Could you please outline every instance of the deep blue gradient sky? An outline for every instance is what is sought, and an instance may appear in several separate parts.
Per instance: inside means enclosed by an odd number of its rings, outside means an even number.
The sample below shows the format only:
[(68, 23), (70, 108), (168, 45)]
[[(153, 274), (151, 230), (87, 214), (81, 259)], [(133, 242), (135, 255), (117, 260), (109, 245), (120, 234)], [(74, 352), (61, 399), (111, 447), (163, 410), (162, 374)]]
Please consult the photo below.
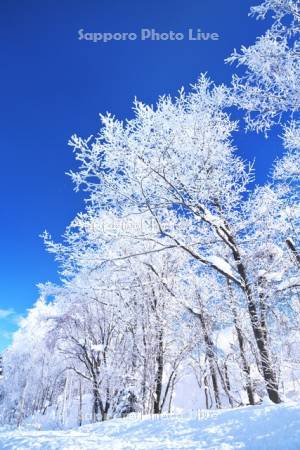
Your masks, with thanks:
[[(232, 68), (224, 65), (223, 61), (235, 47), (251, 44), (264, 30), (267, 24), (248, 17), (249, 6), (256, 0), (81, 0), (0, 0), (1, 99), (0, 117), (1, 172), (0, 183), (2, 218), (0, 225), (1, 246), (0, 351), (9, 341), (9, 334), (16, 326), (18, 315), (23, 314), (37, 299), (36, 283), (49, 280), (57, 281), (56, 265), (45, 251), (39, 235), (46, 228), (57, 240), (72, 217), (83, 207), (82, 196), (73, 192), (73, 187), (65, 172), (74, 166), (72, 151), (66, 144), (73, 132), (85, 136), (96, 133), (99, 123), (99, 112), (112, 111), (119, 119), (131, 115), (131, 106), (134, 95), (146, 102), (154, 102), (159, 95), (165, 93), (175, 94), (182, 85), (186, 87), (196, 80), (200, 72), (207, 72), (217, 83), (230, 81)], [(191, 28), (220, 33), (220, 40), (207, 42), (175, 41), (160, 42), (146, 41), (95, 43), (77, 40), (80, 28), (94, 32), (138, 32), (142, 28), (154, 28), (162, 33), (171, 30), (185, 33)], [(242, 155), (251, 159), (256, 158), (257, 180), (262, 182), (280, 148), (280, 141), (275, 137), (266, 142), (262, 136), (250, 134), (236, 139)]]

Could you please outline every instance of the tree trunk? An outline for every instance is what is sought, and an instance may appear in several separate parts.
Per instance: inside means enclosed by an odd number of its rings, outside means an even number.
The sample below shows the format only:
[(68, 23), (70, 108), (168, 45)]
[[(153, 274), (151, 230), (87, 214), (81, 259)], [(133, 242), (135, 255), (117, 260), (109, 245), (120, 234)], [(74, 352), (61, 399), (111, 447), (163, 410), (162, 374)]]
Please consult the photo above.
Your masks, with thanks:
[(236, 266), (237, 270), (242, 282), (239, 286), (244, 291), (247, 301), (247, 305), (252, 328), (257, 346), (259, 351), (261, 365), (267, 392), (270, 400), (276, 403), (280, 403), (281, 401), (278, 390), (278, 383), (275, 374), (272, 369), (271, 359), (268, 350), (267, 340), (264, 339), (264, 335), (266, 335), (267, 331), (262, 329), (258, 318), (256, 305), (247, 275), (246, 269), (242, 261), (241, 255), (238, 247), (228, 225), (225, 220), (225, 227), (219, 235), (225, 244), (230, 247)]
[(234, 404), (234, 400), (232, 395), (230, 391), (231, 389), (228, 372), (228, 368), (226, 362), (224, 364), (224, 376), (221, 369), (218, 365), (218, 370), (222, 385), (225, 392), (228, 398), (229, 403), (232, 408), (233, 408)]
[(231, 280), (227, 279), (230, 294), (230, 298), (231, 310), (232, 311), (234, 324), (237, 335), (240, 352), (240, 356), (242, 365), (242, 370), (244, 374), (246, 382), (245, 386), (250, 406), (255, 404), (253, 391), (250, 373), (250, 367), (247, 361), (244, 343), (244, 338), (241, 329), (239, 325), (237, 312), (235, 307), (234, 302), (233, 294), (231, 284)]
[(255, 404), (254, 395), (253, 391), (251, 378), (250, 373), (250, 367), (247, 361), (246, 356), (244, 349), (244, 339), (240, 328), (235, 324), (236, 331), (237, 333), (240, 350), (240, 354), (242, 365), (242, 370), (245, 376), (246, 383), (245, 387), (250, 405), (254, 405)]
[(300, 254), (297, 250), (293, 242), (289, 237), (287, 240), (286, 238), (286, 243), (289, 249), (295, 258), (297, 262), (298, 266), (300, 266)]
[(158, 349), (156, 358), (157, 366), (157, 370), (155, 380), (155, 397), (154, 401), (153, 412), (158, 415), (161, 411), (161, 398), (162, 390), (163, 368), (164, 363), (163, 356), (163, 333), (161, 329), (158, 334)]
[(103, 408), (102, 403), (99, 392), (98, 387), (96, 383), (94, 383), (93, 388), (93, 405), (92, 418), (93, 422), (97, 422), (100, 421), (100, 413), (101, 415), (101, 420), (103, 420)]
[(79, 427), (82, 426), (82, 388), (81, 379), (79, 379), (79, 402), (78, 419), (78, 425)]
[(168, 413), (171, 413), (172, 403), (173, 398), (174, 390), (176, 379), (177, 378), (176, 373), (172, 379), (170, 393), (168, 407)]
[(266, 385), (266, 389), (270, 400), (276, 403), (280, 403), (281, 401), (278, 390), (278, 383), (275, 374), (272, 369), (271, 359), (268, 350), (266, 338), (266, 328), (262, 329), (257, 312), (257, 310), (249, 283), (247, 278), (245, 269), (240, 259), (239, 254), (236, 254), (237, 268), (240, 276), (244, 283), (244, 291), (247, 298), (248, 310), (253, 331), (257, 346), (259, 351), (261, 364), (263, 375)]
[(212, 341), (208, 334), (204, 318), (202, 313), (199, 313), (198, 316), (199, 317), (203, 333), (204, 339), (206, 346), (206, 352), (209, 364), (210, 371), (213, 388), (215, 400), (216, 408), (220, 409), (221, 408), (221, 404), (217, 379), (217, 374), (215, 365), (215, 361), (214, 346)]
[(207, 378), (207, 374), (205, 372), (204, 376), (204, 380), (203, 378), (204, 384), (204, 391), (205, 397), (206, 409), (210, 409), (208, 401), (209, 399), (209, 387)]

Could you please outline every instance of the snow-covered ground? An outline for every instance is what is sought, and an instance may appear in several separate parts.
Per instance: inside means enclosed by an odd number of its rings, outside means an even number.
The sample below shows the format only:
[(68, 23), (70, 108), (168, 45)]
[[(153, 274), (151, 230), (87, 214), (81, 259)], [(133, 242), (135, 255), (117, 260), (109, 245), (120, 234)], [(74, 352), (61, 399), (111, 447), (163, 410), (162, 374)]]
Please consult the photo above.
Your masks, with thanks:
[(21, 429), (16, 431), (8, 431), (2, 430), (0, 434), (0, 450), (26, 450), (30, 449), (57, 450), (136, 450), (194, 449), (219, 450), (241, 449), (264, 450), (300, 450), (300, 404), (290, 403), (277, 406), (265, 404), (261, 406), (249, 407), (219, 412), (215, 415), (210, 417), (197, 419), (188, 415), (181, 417), (163, 417), (159, 420), (148, 418), (139, 419), (135, 418), (117, 419), (94, 425), (88, 425), (76, 429), (60, 431), (42, 431)]

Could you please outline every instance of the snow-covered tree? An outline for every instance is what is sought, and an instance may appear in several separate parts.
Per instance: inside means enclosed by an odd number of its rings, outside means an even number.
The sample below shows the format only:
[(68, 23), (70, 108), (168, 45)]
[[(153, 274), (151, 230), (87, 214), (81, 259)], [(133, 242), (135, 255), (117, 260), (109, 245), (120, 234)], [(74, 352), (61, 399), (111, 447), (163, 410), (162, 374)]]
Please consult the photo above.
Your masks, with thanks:
[[(52, 413), (60, 426), (76, 415), (78, 424), (124, 416), (132, 412), (159, 413), (172, 410), (177, 384), (187, 375), (192, 373), (200, 389), (198, 393), (207, 408), (233, 407), (260, 402), (266, 393), (277, 404), (284, 398), (291, 382), (298, 377), (299, 356), (300, 236), (299, 178), (300, 172), (299, 91), (299, 2), (295, 0), (266, 0), (251, 9), (251, 13), (260, 19), (272, 14), (273, 24), (252, 46), (234, 52), (228, 61), (237, 64), (239, 75), (234, 75), (231, 87), (216, 86), (203, 74), (189, 92), (181, 90), (176, 98), (162, 96), (154, 107), (135, 101), (133, 120), (121, 121), (110, 115), (101, 116), (100, 133), (85, 140), (75, 135), (70, 139), (79, 168), (70, 173), (76, 190), (83, 189), (86, 194), (86, 208), (73, 219), (60, 242), (54, 242), (48, 232), (43, 235), (47, 249), (59, 263), (60, 284), (40, 284), (40, 298), (24, 319), (9, 348), (4, 352), (0, 397), (2, 422), (20, 424), (31, 416)], [(227, 106), (237, 106), (244, 110), (248, 130), (268, 131), (277, 123), (281, 126), (285, 154), (274, 162), (271, 175), (263, 185), (255, 187), (253, 166), (241, 158), (232, 140), (239, 125), (231, 119)]]

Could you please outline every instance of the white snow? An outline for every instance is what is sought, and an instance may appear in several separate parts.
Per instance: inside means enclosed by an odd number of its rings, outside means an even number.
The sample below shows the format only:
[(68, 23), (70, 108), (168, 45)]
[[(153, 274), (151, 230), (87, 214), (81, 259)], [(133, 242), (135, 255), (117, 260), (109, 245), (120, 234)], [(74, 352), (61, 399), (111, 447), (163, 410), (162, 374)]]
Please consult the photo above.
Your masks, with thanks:
[(218, 349), (223, 350), (224, 354), (228, 354), (232, 353), (232, 350), (235, 343), (235, 336), (234, 327), (230, 326), (227, 327), (219, 330), (214, 333), (214, 340), (216, 345)]
[(231, 410), (215, 411), (211, 417), (204, 417), (196, 418), (195, 413), (181, 417), (163, 416), (159, 419), (148, 418), (136, 418), (116, 419), (92, 425), (88, 425), (76, 429), (60, 431), (41, 431), (21, 429), (14, 431), (3, 430), (0, 434), (0, 450), (28, 450), (32, 449), (53, 450), (161, 450), (169, 449), (186, 450), (228, 450), (235, 449), (258, 450), (298, 450), (300, 446), (300, 404), (290, 403), (275, 405), (265, 401), (262, 406), (247, 407)]
[(229, 275), (229, 276), (233, 276), (233, 273), (232, 268), (229, 263), (222, 258), (218, 256), (209, 256), (211, 257), (207, 257), (207, 261), (208, 261), (220, 270), (225, 273)]
[(92, 350), (96, 352), (100, 352), (104, 350), (104, 345), (102, 344), (94, 344), (96, 345), (92, 345), (91, 348)]
[(263, 277), (267, 282), (278, 281), (276, 282), (282, 281), (284, 275), (284, 271), (280, 272), (270, 272), (263, 270), (259, 270), (257, 275), (260, 277)]
[(300, 284), (300, 277), (298, 276), (294, 277), (290, 277), (290, 278), (283, 281), (277, 286), (278, 290), (284, 290), (295, 286), (299, 286)]

